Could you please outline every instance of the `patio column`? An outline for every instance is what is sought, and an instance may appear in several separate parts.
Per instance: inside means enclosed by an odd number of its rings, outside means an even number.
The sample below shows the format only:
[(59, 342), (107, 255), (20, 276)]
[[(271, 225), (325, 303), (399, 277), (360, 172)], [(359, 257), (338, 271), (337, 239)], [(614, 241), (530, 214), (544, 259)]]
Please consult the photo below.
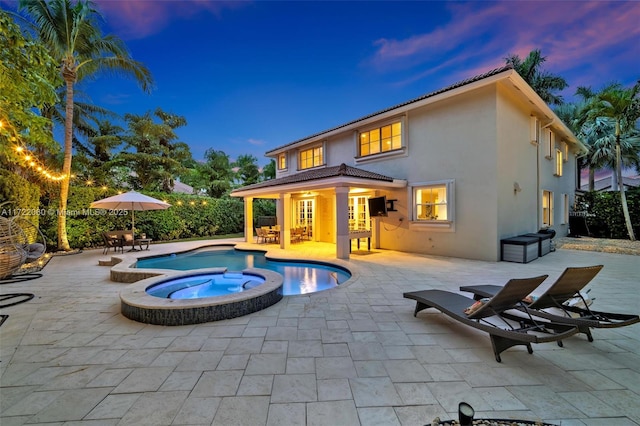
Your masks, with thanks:
[(349, 198), (349, 187), (335, 187), (336, 208), (336, 258), (349, 260), (350, 245), (349, 232), (349, 207), (348, 202)]
[(254, 220), (253, 219), (253, 197), (245, 197), (244, 200), (244, 225), (245, 242), (249, 243), (253, 242), (254, 227), (253, 224)]
[(291, 216), (291, 193), (281, 193), (276, 207), (277, 211), (277, 217), (280, 224), (280, 249), (288, 249), (290, 245)]

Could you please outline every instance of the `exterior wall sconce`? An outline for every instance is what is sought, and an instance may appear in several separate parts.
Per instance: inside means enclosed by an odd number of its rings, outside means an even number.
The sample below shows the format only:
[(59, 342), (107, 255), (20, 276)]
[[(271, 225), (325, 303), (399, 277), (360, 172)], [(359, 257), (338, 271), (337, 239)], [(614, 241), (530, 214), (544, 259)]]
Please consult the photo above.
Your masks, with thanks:
[(522, 189), (519, 184), (518, 182), (514, 182), (513, 186), (514, 190), (514, 195), (522, 191)]

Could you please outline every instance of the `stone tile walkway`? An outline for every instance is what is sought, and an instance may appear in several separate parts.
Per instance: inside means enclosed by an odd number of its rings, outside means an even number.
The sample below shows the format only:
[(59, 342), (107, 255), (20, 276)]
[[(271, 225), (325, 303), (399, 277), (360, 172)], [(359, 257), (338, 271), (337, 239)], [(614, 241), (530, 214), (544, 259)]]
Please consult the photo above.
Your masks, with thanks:
[[(606, 265), (590, 286), (597, 309), (637, 313), (640, 308), (640, 257), (560, 249), (528, 264), (497, 263), (417, 255), (381, 250), (355, 252), (346, 264), (355, 276), (340, 288), (310, 295), (288, 297), (266, 310), (232, 320), (188, 326), (166, 327), (136, 323), (121, 316), (118, 293), (126, 285), (109, 281), (109, 268), (97, 264), (105, 258), (100, 249), (52, 259), (38, 280), (0, 286), (0, 294), (27, 292), (35, 294), (33, 301), (1, 310), (10, 317), (0, 328), (0, 425), (9, 426), (26, 424), (73, 425), (424, 425), (436, 418), (455, 419), (459, 401), (467, 401), (476, 409), (476, 418), (518, 418), (567, 425), (640, 425), (640, 326), (595, 330), (592, 344), (581, 334), (565, 340), (563, 349), (552, 343), (535, 345), (532, 356), (521, 346), (502, 353), (502, 363), (495, 362), (488, 335), (454, 322), (436, 311), (425, 311), (413, 318), (414, 302), (401, 297), (404, 291), (433, 288), (456, 291), (461, 284), (502, 284), (510, 278), (549, 274), (549, 284), (568, 266)], [(274, 245), (243, 247), (268, 248), (276, 255), (331, 260), (335, 246), (307, 242), (294, 245), (291, 253), (282, 254)], [(202, 244), (201, 242), (154, 245), (141, 255), (169, 253)]]

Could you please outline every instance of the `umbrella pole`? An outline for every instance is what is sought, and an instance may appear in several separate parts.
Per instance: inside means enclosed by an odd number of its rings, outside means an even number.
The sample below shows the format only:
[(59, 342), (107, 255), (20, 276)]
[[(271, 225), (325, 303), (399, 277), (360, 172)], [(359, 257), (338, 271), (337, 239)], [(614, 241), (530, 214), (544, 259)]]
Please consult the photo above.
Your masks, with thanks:
[(134, 227), (135, 221), (135, 210), (133, 210), (133, 206), (131, 211), (132, 213), (132, 223), (131, 227), (132, 235), (132, 247), (129, 251), (129, 252), (136, 251), (138, 250), (135, 247), (135, 225)]

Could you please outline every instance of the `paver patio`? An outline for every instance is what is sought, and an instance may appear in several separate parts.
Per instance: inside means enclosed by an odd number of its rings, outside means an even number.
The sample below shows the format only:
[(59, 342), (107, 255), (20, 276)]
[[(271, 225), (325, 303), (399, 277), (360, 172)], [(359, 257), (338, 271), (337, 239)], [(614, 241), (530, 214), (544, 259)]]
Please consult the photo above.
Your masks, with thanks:
[[(495, 361), (488, 336), (432, 310), (413, 317), (414, 302), (401, 296), (406, 291), (435, 288), (456, 291), (461, 284), (504, 284), (509, 278), (549, 274), (549, 285), (567, 266), (606, 265), (590, 286), (598, 310), (638, 313), (640, 309), (640, 258), (636, 256), (560, 249), (528, 264), (477, 261), (417, 255), (381, 250), (355, 251), (347, 264), (355, 276), (339, 288), (306, 296), (290, 296), (268, 309), (236, 319), (196, 325), (168, 327), (137, 323), (121, 316), (118, 293), (126, 284), (109, 281), (109, 267), (97, 265), (105, 257), (100, 249), (52, 259), (39, 279), (0, 286), (0, 294), (27, 292), (37, 296), (29, 302), (1, 310), (10, 316), (0, 329), (0, 425), (9, 426), (26, 424), (85, 425), (425, 425), (435, 418), (456, 419), (458, 402), (466, 401), (476, 409), (476, 418), (516, 418), (570, 425), (640, 425), (640, 324), (618, 329), (594, 329), (595, 342), (589, 343), (583, 334), (565, 340), (563, 349), (553, 343), (534, 345), (532, 356), (521, 346), (504, 351), (501, 364)], [(333, 245), (306, 242), (292, 247), (294, 257), (331, 260), (335, 250)], [(204, 242), (158, 244), (139, 256), (184, 250)], [(266, 248), (241, 242), (242, 247)]]

